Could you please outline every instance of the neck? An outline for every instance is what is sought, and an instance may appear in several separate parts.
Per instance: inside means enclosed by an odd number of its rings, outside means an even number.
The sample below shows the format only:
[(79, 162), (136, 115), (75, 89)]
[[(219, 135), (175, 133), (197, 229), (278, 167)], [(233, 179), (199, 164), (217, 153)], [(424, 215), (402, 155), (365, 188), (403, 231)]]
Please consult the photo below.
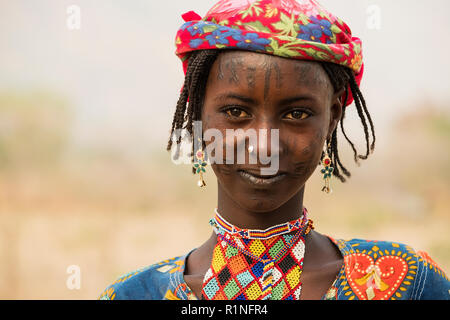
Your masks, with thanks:
[[(218, 203), (217, 210), (222, 217), (230, 223), (240, 228), (257, 229), (265, 229), (272, 226), (297, 219), (302, 215), (303, 207), (303, 202), (304, 186), (290, 199), (279, 207), (275, 209), (267, 211), (263, 211), (250, 207), (243, 207), (230, 198), (219, 182), (218, 187)], [(257, 203), (253, 206), (257, 208)]]

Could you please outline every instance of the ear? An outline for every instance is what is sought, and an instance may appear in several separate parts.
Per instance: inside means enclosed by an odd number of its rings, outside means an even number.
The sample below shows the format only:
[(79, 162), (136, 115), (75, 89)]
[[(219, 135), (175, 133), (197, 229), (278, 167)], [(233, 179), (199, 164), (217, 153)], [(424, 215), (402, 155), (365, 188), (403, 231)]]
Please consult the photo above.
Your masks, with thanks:
[(329, 129), (327, 137), (331, 137), (338, 124), (338, 123), (341, 119), (343, 112), (343, 106), (342, 97), (345, 92), (345, 88), (342, 88), (340, 91), (336, 92), (332, 95), (331, 101), (330, 114), (330, 120)]

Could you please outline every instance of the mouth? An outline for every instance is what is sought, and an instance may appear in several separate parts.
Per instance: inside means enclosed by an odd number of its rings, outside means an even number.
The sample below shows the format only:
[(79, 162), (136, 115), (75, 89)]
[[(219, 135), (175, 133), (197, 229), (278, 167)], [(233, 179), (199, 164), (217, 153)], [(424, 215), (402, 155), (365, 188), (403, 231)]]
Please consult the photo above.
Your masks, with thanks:
[(244, 179), (243, 180), (252, 185), (257, 186), (271, 186), (279, 182), (285, 178), (287, 174), (280, 172), (274, 175), (261, 175), (245, 170), (238, 170), (239, 175)]

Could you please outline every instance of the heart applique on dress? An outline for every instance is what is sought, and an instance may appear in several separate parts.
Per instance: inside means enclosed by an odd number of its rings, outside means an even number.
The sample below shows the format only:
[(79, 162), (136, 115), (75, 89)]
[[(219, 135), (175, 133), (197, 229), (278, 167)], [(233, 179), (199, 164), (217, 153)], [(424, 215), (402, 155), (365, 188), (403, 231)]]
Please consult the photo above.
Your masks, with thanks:
[(375, 261), (371, 256), (361, 253), (355, 253), (345, 256), (346, 272), (349, 285), (360, 300), (387, 300), (393, 295), (400, 286), (408, 271), (408, 264), (402, 257), (390, 255), (382, 256)]

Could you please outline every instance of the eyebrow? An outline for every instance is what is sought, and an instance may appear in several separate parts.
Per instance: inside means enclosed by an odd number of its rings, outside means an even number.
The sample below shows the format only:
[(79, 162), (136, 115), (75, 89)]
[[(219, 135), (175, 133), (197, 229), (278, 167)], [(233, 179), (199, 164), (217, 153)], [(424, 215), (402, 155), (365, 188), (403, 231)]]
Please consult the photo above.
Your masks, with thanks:
[[(213, 99), (217, 102), (219, 102), (225, 99), (236, 99), (246, 103), (253, 104), (257, 104), (256, 100), (247, 96), (242, 95), (234, 93), (225, 93), (217, 96)], [(283, 105), (290, 104), (294, 102), (303, 101), (314, 101), (316, 100), (314, 96), (315, 95), (304, 94), (302, 95), (301, 95), (285, 98), (279, 101), (279, 104)]]
[(305, 94), (297, 96), (295, 96), (286, 98), (281, 100), (280, 103), (280, 104), (284, 105), (299, 101), (315, 101), (316, 99), (317, 98), (313, 95)]
[(256, 101), (252, 98), (238, 94), (234, 93), (224, 93), (226, 94), (221, 94), (215, 97), (214, 99), (216, 102), (220, 102), (221, 100), (228, 99), (235, 99), (240, 100), (246, 103), (252, 104), (256, 104)]

